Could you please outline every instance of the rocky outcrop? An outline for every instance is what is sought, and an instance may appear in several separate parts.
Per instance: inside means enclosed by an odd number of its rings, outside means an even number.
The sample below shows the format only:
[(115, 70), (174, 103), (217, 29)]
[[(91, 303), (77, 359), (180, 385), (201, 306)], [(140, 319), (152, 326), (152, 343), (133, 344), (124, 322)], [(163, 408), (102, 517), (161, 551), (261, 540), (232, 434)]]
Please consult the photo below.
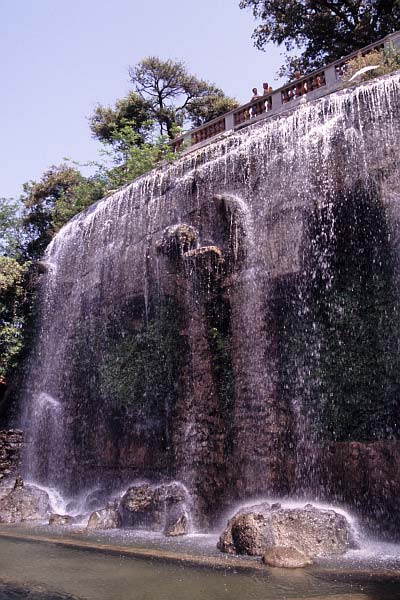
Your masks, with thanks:
[(266, 549), (271, 549), (277, 547), (287, 547), (310, 556), (308, 557), (340, 555), (356, 545), (353, 531), (345, 516), (333, 510), (319, 509), (309, 504), (302, 508), (283, 508), (279, 503), (271, 506), (265, 503), (240, 510), (230, 520), (218, 543), (218, 548), (223, 552), (234, 554), (263, 555)]
[(164, 231), (161, 239), (156, 242), (156, 250), (160, 253), (169, 256), (169, 258), (179, 258), (186, 252), (194, 248), (197, 242), (198, 234), (194, 227), (187, 224), (182, 223), (167, 227)]
[(50, 510), (50, 500), (48, 494), (44, 491), (32, 485), (24, 485), (22, 480), (17, 479), (16, 486), (6, 495), (0, 499), (0, 522), (7, 523), (18, 523), (24, 521), (39, 521), (47, 518)]
[(89, 520), (87, 525), (87, 529), (115, 529), (121, 527), (122, 523), (121, 515), (119, 513), (114, 507), (106, 507), (106, 508), (95, 511), (90, 515)]
[(188, 495), (184, 487), (178, 483), (165, 485), (153, 486), (149, 484), (142, 484), (130, 487), (122, 498), (121, 503), (122, 520), (124, 525), (156, 531), (164, 531), (166, 535), (171, 536), (183, 535), (188, 533), (189, 523), (187, 508), (189, 501)]
[(23, 432), (18, 429), (12, 429), (8, 430), (0, 430), (0, 481), (11, 476), (18, 468), (20, 464), (20, 457), (23, 444)]
[(268, 566), (283, 568), (300, 568), (308, 566), (312, 564), (311, 558), (305, 554), (293, 548), (283, 547), (275, 547), (267, 550), (264, 554), (261, 561)]
[(49, 525), (54, 526), (64, 526), (73, 524), (75, 521), (74, 517), (73, 517), (69, 515), (63, 515), (55, 513), (54, 513), (50, 515), (49, 521)]
[(166, 536), (173, 537), (184, 535), (188, 533), (189, 527), (189, 518), (185, 502), (175, 495), (166, 496), (165, 505), (165, 520), (164, 533)]

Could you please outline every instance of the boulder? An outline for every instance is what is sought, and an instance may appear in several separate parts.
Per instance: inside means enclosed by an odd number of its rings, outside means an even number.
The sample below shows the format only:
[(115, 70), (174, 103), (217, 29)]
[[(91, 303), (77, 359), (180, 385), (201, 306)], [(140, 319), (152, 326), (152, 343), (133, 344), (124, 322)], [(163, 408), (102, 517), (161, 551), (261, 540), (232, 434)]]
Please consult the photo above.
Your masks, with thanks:
[(87, 526), (87, 529), (113, 529), (120, 528), (122, 524), (121, 516), (118, 511), (113, 508), (105, 508), (93, 512), (90, 516)]
[(271, 549), (277, 547), (288, 547), (303, 553), (310, 557), (338, 555), (345, 553), (348, 549), (356, 547), (354, 532), (345, 516), (333, 510), (319, 509), (311, 505), (307, 505), (303, 508), (285, 508), (278, 505), (269, 506), (265, 504), (260, 504), (240, 511), (228, 522), (227, 527), (220, 537), (218, 548), (223, 552), (235, 554), (263, 555), (266, 549)]
[(143, 528), (153, 530), (162, 530), (164, 511), (164, 499), (162, 491), (159, 487), (153, 487), (148, 484), (141, 484), (128, 489), (121, 500), (121, 507), (123, 522), (126, 525), (138, 528)]
[(131, 527), (147, 529), (154, 531), (162, 531), (169, 536), (185, 535), (188, 531), (189, 521), (187, 508), (189, 504), (187, 492), (181, 484), (175, 483), (156, 486), (148, 484), (142, 484), (130, 487), (122, 498), (120, 502), (123, 524)]
[(54, 513), (50, 515), (49, 524), (49, 525), (54, 526), (61, 526), (70, 525), (74, 523), (75, 521), (74, 517), (73, 517), (69, 515), (63, 515), (55, 513)]
[(34, 521), (47, 519), (50, 509), (50, 500), (48, 494), (44, 491), (32, 485), (25, 485), (19, 477), (14, 487), (9, 493), (0, 499), (0, 522), (7, 523), (18, 523), (22, 521)]
[(165, 520), (164, 535), (171, 537), (181, 536), (187, 534), (189, 530), (189, 520), (185, 503), (181, 501), (176, 501), (175, 498), (167, 498), (165, 505)]
[(272, 567), (289, 568), (300, 568), (312, 565), (312, 561), (310, 557), (303, 553), (293, 548), (277, 546), (273, 548), (266, 550), (262, 558), (262, 562), (267, 565)]

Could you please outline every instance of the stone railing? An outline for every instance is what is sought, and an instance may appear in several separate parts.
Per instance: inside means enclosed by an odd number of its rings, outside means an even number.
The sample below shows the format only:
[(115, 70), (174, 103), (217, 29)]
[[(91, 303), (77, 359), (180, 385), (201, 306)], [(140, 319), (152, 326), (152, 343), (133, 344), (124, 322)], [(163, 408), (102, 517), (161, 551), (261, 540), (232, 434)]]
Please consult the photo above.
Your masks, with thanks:
[(303, 77), (298, 78), (284, 86), (235, 109), (211, 121), (176, 138), (171, 142), (174, 152), (189, 152), (202, 146), (223, 133), (241, 128), (257, 121), (287, 110), (289, 103), (291, 109), (305, 97), (311, 100), (332, 93), (341, 87), (341, 80), (345, 71), (346, 63), (360, 54), (365, 55), (373, 50), (380, 49), (392, 44), (400, 48), (400, 31), (389, 35), (384, 38)]

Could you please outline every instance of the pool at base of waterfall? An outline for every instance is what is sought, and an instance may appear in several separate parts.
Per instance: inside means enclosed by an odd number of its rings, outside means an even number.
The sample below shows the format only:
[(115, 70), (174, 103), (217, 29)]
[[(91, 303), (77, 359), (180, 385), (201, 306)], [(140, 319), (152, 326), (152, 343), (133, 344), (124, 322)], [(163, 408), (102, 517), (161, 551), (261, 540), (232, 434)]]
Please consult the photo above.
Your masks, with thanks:
[(394, 600), (400, 596), (400, 577), (398, 571), (355, 569), (341, 565), (289, 570), (266, 568), (248, 569), (244, 572), (237, 564), (230, 566), (201, 568), (178, 562), (168, 563), (160, 559), (145, 560), (122, 554), (111, 554), (73, 547), (64, 547), (49, 543), (0, 538), (0, 600), (187, 600), (247, 600)]

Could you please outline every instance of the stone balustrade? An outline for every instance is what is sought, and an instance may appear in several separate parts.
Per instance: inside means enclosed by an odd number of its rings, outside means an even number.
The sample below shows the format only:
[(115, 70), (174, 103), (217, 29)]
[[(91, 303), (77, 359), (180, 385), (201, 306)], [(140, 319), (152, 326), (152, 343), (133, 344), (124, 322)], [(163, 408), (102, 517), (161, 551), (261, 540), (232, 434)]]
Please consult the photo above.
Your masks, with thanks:
[(400, 48), (400, 30), (370, 45), (309, 74), (298, 78), (288, 84), (235, 109), (207, 123), (176, 138), (171, 142), (174, 152), (189, 152), (206, 144), (212, 139), (228, 131), (239, 129), (257, 121), (287, 110), (289, 104), (291, 109), (303, 99), (311, 100), (337, 91), (342, 85), (342, 79), (345, 72), (347, 62), (360, 54), (365, 55), (372, 51), (386, 47), (392, 44)]

